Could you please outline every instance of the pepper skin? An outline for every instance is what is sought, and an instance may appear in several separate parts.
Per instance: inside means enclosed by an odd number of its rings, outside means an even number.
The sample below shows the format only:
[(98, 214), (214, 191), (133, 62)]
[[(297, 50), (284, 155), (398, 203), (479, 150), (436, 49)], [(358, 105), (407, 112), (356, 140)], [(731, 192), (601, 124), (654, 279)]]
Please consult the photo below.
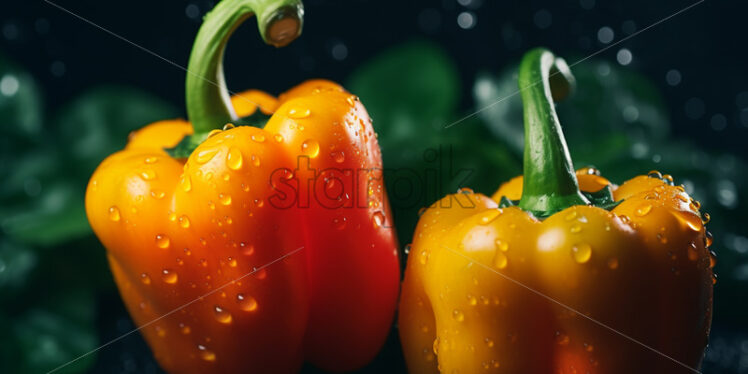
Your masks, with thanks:
[[(336, 84), (325, 80), (306, 81), (276, 98), (254, 89), (233, 97), (231, 107), (222, 108), (234, 118), (250, 116), (258, 109), (273, 114), (264, 127), (239, 126), (213, 131), (186, 159), (171, 157), (165, 150), (202, 128), (200, 122), (220, 127), (227, 123), (194, 113), (220, 113), (221, 108), (213, 108), (189, 95), (215, 92), (215, 87), (191, 86), (188, 78), (188, 111), (193, 124), (178, 119), (153, 123), (133, 133), (125, 149), (106, 158), (91, 177), (86, 196), (86, 210), (93, 229), (106, 248), (110, 267), (126, 306), (163, 369), (173, 373), (297, 372), (305, 360), (327, 371), (349, 371), (367, 364), (376, 354), (389, 332), (396, 304), (399, 282), (397, 246), (381, 178), (381, 155), (367, 112), (359, 100)], [(207, 18), (224, 13), (234, 0), (223, 0)], [(272, 9), (257, 9), (258, 16)]]
[[(400, 303), (399, 330), (410, 373), (470, 373), (493, 372), (516, 373), (686, 373), (698, 370), (706, 344), (711, 320), (714, 256), (710, 253), (711, 237), (706, 231), (697, 204), (682, 188), (672, 185), (672, 177), (654, 172), (615, 186), (590, 167), (574, 173), (553, 106), (552, 93), (560, 99), (570, 87), (571, 77), (565, 64), (546, 50), (537, 49), (527, 53), (520, 70), (520, 85), (525, 105), (526, 150), (524, 175), (503, 184), (491, 198), (468, 190), (446, 197), (433, 205), (421, 216), (410, 251)], [(594, 205), (588, 194), (609, 188), (617, 205), (609, 210)], [(548, 77), (552, 71), (567, 80), (554, 82), (553, 92)], [(507, 201), (520, 200), (519, 206), (506, 206)]]

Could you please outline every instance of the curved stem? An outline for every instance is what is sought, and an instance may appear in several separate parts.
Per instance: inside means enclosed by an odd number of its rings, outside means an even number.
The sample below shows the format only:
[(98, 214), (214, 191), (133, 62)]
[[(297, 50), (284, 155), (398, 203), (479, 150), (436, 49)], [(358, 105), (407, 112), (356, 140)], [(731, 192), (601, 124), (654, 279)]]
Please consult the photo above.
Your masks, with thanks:
[(231, 104), (223, 73), (223, 57), (226, 45), (232, 33), (238, 26), (252, 15), (256, 15), (261, 36), (266, 43), (278, 47), (285, 46), (296, 38), (301, 32), (303, 21), (303, 6), (300, 0), (223, 0), (217, 4), (211, 12), (207, 14), (195, 40), (188, 65), (186, 83), (186, 101), (188, 116), (196, 134), (202, 134), (236, 120), (236, 115)]
[(569, 94), (574, 83), (574, 79), (564, 60), (556, 57), (547, 49), (537, 48), (527, 53), (521, 62), (519, 76), (519, 85), (523, 102), (525, 136), (523, 189), (519, 207), (540, 216), (547, 216), (573, 205), (586, 205), (590, 203), (580, 191), (571, 159), (554, 106), (554, 99), (559, 102)]

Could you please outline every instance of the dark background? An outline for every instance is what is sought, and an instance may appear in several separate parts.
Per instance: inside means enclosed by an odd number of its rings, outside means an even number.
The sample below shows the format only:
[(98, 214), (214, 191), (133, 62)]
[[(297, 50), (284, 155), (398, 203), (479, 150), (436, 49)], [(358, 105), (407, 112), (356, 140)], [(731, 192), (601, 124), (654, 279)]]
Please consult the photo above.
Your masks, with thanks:
[[(369, 0), (333, 1), (307, 0), (303, 36), (286, 48), (276, 50), (261, 43), (252, 20), (234, 34), (224, 60), (229, 88), (236, 92), (253, 86), (276, 94), (307, 78), (320, 77), (343, 82), (356, 67), (389, 47), (414, 38), (428, 39), (442, 46), (456, 62), (463, 82), (473, 82), (479, 71), (497, 71), (515, 63), (527, 49), (543, 44), (572, 63), (637, 32), (643, 32), (600, 53), (599, 57), (614, 61), (623, 47), (634, 56), (628, 67), (648, 77), (662, 92), (670, 112), (673, 137), (694, 140), (706, 149), (730, 152), (745, 160), (748, 155), (748, 76), (743, 72), (748, 62), (745, 46), (747, 2), (708, 0), (649, 29), (644, 29), (696, 1), (600, 1), (590, 0), (536, 1), (448, 0), (421, 1)], [(0, 50), (30, 71), (44, 89), (45, 110), (54, 111), (71, 98), (102, 82), (135, 86), (183, 108), (184, 71), (44, 1), (6, 1), (0, 8)], [(209, 1), (146, 1), (108, 2), (88, 0), (53, 0), (56, 4), (180, 66), (185, 66), (203, 14), (215, 4)], [(154, 372), (159, 371), (140, 335), (134, 334), (99, 351), (95, 372)], [(705, 373), (748, 373), (748, 340), (715, 321), (722, 340), (713, 341), (704, 369)], [(118, 296), (109, 294), (97, 301), (103, 312), (98, 318), (99, 342), (106, 342), (133, 328)], [(393, 336), (368, 372), (403, 370), (397, 339)], [(471, 84), (463, 84), (462, 105), (466, 113), (471, 107)], [(606, 44), (598, 37), (605, 26), (614, 32), (614, 40)], [(472, 17), (475, 23), (470, 29), (459, 26), (458, 20)]]

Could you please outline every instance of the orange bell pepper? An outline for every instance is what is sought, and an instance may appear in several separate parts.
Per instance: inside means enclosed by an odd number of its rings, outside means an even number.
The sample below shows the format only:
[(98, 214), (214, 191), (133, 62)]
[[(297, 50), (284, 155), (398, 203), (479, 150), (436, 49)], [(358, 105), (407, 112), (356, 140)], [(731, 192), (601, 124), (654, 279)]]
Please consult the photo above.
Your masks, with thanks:
[[(251, 90), (228, 99), (220, 68), (223, 50), (231, 32), (254, 10), (264, 38), (271, 44), (285, 45), (300, 33), (302, 8), (297, 0), (224, 0), (208, 15), (196, 39), (187, 75), (187, 105), (191, 123), (177, 119), (153, 123), (133, 133), (125, 149), (106, 158), (91, 177), (86, 196), (86, 209), (91, 226), (107, 250), (110, 267), (125, 304), (163, 369), (177, 373), (297, 372), (305, 360), (332, 372), (362, 367), (374, 357), (389, 333), (398, 294), (399, 269), (396, 239), (381, 177), (381, 154), (367, 112), (359, 100), (332, 81), (310, 80), (275, 98), (263, 92)], [(254, 117), (271, 114), (264, 127), (224, 125), (248, 116)]]
[(566, 64), (545, 49), (529, 51), (521, 65), (519, 79), (524, 106), (525, 130), (524, 175), (503, 184), (491, 198), (468, 190), (448, 196), (431, 206), (420, 218), (408, 260), (400, 305), (399, 330), (410, 373), (474, 373), (493, 372), (516, 373), (676, 373), (697, 372), (706, 346), (711, 320), (714, 256), (709, 250), (712, 240), (705, 227), (708, 216), (701, 217), (699, 206), (681, 187), (672, 185), (672, 177), (654, 172), (615, 186), (590, 167), (574, 172), (552, 101), (568, 94), (573, 79)]

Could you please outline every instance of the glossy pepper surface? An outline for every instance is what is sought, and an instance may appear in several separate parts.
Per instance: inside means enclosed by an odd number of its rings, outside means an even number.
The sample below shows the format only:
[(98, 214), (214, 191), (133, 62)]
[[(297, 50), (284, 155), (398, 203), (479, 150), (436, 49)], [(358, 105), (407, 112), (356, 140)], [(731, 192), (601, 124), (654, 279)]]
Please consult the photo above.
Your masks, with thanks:
[[(103, 161), (92, 177), (87, 190), (86, 207), (90, 223), (107, 250), (109, 264), (127, 308), (163, 369), (176, 373), (295, 372), (305, 360), (325, 370), (340, 371), (361, 367), (373, 358), (386, 338), (394, 315), (399, 283), (397, 247), (381, 179), (381, 155), (367, 112), (358, 99), (333, 82), (310, 80), (275, 98), (260, 91), (251, 90), (229, 98), (222, 78), (221, 61), (229, 34), (253, 11), (267, 42), (283, 46), (300, 33), (302, 11), (300, 2), (224, 0), (208, 15), (196, 39), (187, 74), (187, 102), (190, 121), (168, 120), (151, 124), (133, 133), (124, 149)], [(241, 122), (240, 118), (257, 118), (271, 114), (264, 127), (223, 125)]]
[(410, 373), (477, 373), (490, 372), (523, 373), (684, 373), (697, 371), (706, 345), (711, 319), (714, 257), (710, 252), (711, 238), (696, 202), (668, 176), (657, 172), (635, 177), (616, 187), (591, 167), (574, 172), (553, 104), (569, 92), (573, 79), (566, 64), (545, 49), (529, 51), (521, 63), (519, 79), (524, 106), (525, 132), (524, 175), (508, 181), (491, 198), (468, 190), (448, 196), (428, 208), (420, 218), (408, 259), (400, 306), (399, 330)]

